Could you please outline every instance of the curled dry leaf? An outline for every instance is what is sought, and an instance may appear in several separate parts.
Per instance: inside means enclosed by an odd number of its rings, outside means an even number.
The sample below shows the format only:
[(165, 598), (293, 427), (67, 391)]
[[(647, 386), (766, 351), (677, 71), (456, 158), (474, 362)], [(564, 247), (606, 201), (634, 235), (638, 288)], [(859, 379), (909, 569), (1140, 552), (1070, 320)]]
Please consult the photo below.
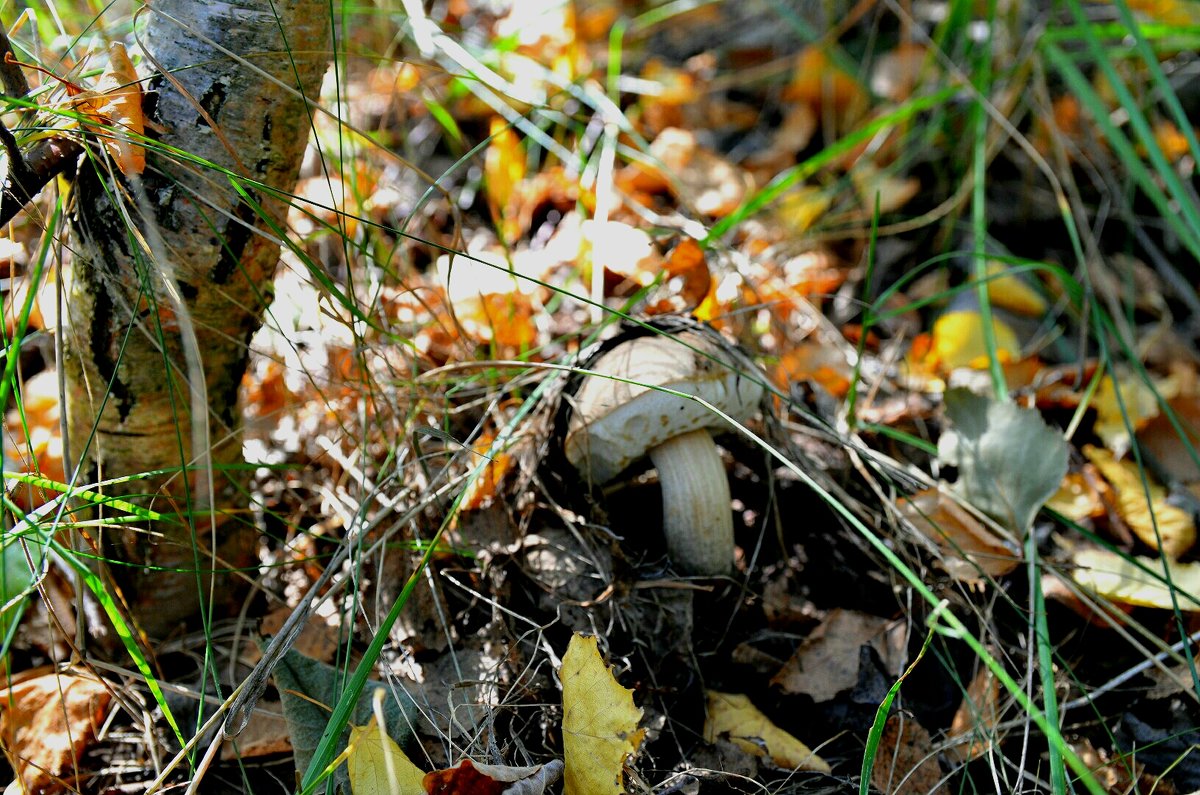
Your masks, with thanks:
[(679, 288), (676, 292), (682, 299), (686, 309), (694, 309), (699, 306), (711, 295), (714, 284), (707, 262), (704, 251), (693, 238), (684, 238), (671, 250), (666, 263), (666, 273), (671, 280), (679, 280)]
[(818, 384), (834, 397), (840, 399), (848, 394), (854, 372), (846, 356), (838, 347), (806, 340), (793, 347), (782, 355), (772, 371), (772, 381), (786, 392), (792, 383), (808, 381)]
[(851, 170), (849, 175), (859, 197), (862, 208), (868, 215), (875, 213), (877, 201), (880, 215), (895, 212), (904, 206), (920, 192), (921, 184), (919, 180), (914, 178), (904, 178), (887, 173), (868, 161), (862, 161)]
[(596, 638), (574, 634), (559, 670), (563, 696), (563, 738), (565, 795), (617, 795), (623, 791), (623, 772), (626, 758), (635, 753), (644, 736), (644, 730), (637, 728), (643, 711), (634, 705), (632, 691), (620, 685), (600, 655)]
[(124, 175), (142, 174), (145, 167), (145, 150), (138, 142), (144, 135), (144, 117), (142, 111), (142, 92), (138, 76), (123, 45), (114, 41), (109, 48), (109, 64), (93, 90), (81, 93), (74, 98), (77, 110), (89, 119), (98, 130), (106, 149)]
[[(680, 128), (669, 128), (662, 131), (650, 145), (650, 155), (663, 164), (667, 176), (657, 175), (664, 188), (676, 194), (702, 214), (713, 217), (722, 217), (731, 213), (737, 208), (753, 185), (749, 175), (719, 155), (699, 145), (694, 134)], [(646, 171), (644, 166), (634, 167)]]
[(896, 713), (888, 717), (871, 772), (871, 783), (883, 793), (897, 793), (908, 792), (941, 795), (947, 791), (931, 735), (916, 719)]
[(292, 748), (289, 737), (288, 726), (283, 716), (281, 702), (263, 700), (258, 703), (242, 733), (234, 740), (222, 745), (220, 757), (223, 761), (247, 760), (291, 752)]
[(584, 220), (580, 227), (582, 241), (580, 254), (585, 266), (590, 258), (590, 268), (600, 267), (604, 269), (605, 281), (612, 284), (614, 290), (627, 282), (639, 287), (644, 287), (654, 282), (663, 266), (663, 262), (648, 232), (619, 221), (598, 222), (594, 220)]
[(784, 90), (784, 99), (805, 104), (820, 118), (827, 118), (831, 115), (837, 132), (847, 131), (869, 108), (869, 99), (863, 86), (852, 76), (835, 65), (825, 50), (815, 46), (810, 46), (801, 51), (796, 58), (792, 80)]
[(513, 455), (504, 449), (491, 449), (497, 434), (489, 430), (484, 432), (472, 446), (475, 453), (488, 458), (488, 462), (478, 477), (469, 484), (462, 500), (461, 507), (463, 511), (473, 511), (491, 505), (498, 495), (500, 486), (514, 464)]
[(1184, 390), (1182, 394), (1169, 400), (1168, 404), (1184, 432), (1183, 437), (1166, 414), (1159, 414), (1148, 422), (1137, 433), (1138, 442), (1142, 450), (1152, 455), (1156, 463), (1170, 480), (1192, 485), (1200, 480), (1200, 469), (1191, 451), (1200, 450), (1200, 397), (1191, 390)]
[(832, 197), (828, 191), (816, 186), (802, 185), (785, 194), (776, 204), (775, 215), (788, 231), (797, 236), (803, 235), (828, 211), (832, 203)]
[(105, 717), (111, 697), (110, 689), (100, 680), (90, 675), (47, 673), (18, 683), (0, 692), (0, 745), (14, 768), (25, 792), (48, 793), (60, 791), (80, 774), (75, 765), (94, 738), (97, 729)]
[(776, 766), (787, 769), (800, 769), (826, 773), (831, 772), (830, 765), (803, 743), (771, 722), (745, 695), (707, 691), (707, 718), (704, 731), (705, 742), (714, 743), (722, 736), (726, 736), (741, 749), (753, 755), (770, 759)]
[(1120, 517), (1143, 543), (1170, 558), (1177, 558), (1192, 547), (1196, 539), (1196, 530), (1191, 514), (1167, 502), (1166, 489), (1150, 480), (1148, 472), (1143, 476), (1136, 464), (1126, 461), (1117, 461), (1110, 451), (1086, 444), (1082, 450), (1087, 457), (1100, 471), (1112, 487), (1115, 494), (1117, 511)]
[(1020, 557), (998, 537), (941, 490), (934, 488), (915, 493), (911, 498), (898, 500), (897, 505), (902, 515), (940, 548), (944, 555), (939, 561), (949, 574), (957, 580), (974, 583), (986, 578), (1002, 576), (1014, 570), (1020, 564)]
[(444, 255), (438, 258), (436, 268), (463, 332), (478, 342), (493, 343), (513, 351), (521, 351), (533, 346), (539, 332), (535, 320), (535, 306), (532, 292), (536, 286), (510, 268), (502, 253), (488, 250), (470, 252), (465, 256)]
[(1000, 693), (998, 680), (988, 667), (980, 666), (954, 716), (949, 733), (949, 738), (960, 742), (951, 749), (951, 754), (965, 763), (973, 760), (988, 752), (995, 742), (1000, 712), (999, 705)]
[(773, 679), (772, 684), (780, 687), (785, 693), (809, 695), (818, 703), (833, 700), (839, 693), (854, 687), (859, 681), (860, 648), (866, 644), (872, 647), (890, 675), (898, 676), (905, 658), (906, 630), (903, 623), (851, 610), (836, 608), (805, 640)]
[(1012, 268), (1003, 263), (995, 261), (988, 261), (985, 266), (988, 279), (986, 286), (989, 300), (994, 307), (1005, 309), (1016, 314), (1031, 317), (1040, 317), (1048, 311), (1049, 306), (1046, 300), (1026, 279), (1022, 274), (1014, 273)]
[[(1071, 558), (1076, 567), (1072, 572), (1072, 577), (1077, 584), (1112, 601), (1135, 606), (1151, 607), (1172, 610), (1177, 602), (1180, 610), (1200, 612), (1200, 563), (1168, 563), (1166, 558), (1155, 559), (1144, 557), (1119, 555), (1099, 548), (1085, 548), (1076, 551)], [(1175, 599), (1172, 599), (1172, 589), (1167, 586), (1164, 566), (1168, 566)]]

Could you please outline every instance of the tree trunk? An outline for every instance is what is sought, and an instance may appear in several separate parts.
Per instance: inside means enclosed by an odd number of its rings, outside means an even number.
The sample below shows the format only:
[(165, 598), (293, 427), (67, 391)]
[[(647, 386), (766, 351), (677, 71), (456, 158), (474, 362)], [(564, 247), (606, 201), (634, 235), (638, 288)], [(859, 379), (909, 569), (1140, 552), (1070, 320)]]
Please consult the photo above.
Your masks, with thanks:
[[(254, 561), (255, 530), (246, 516), (245, 494), (236, 465), (242, 462), (239, 386), (246, 367), (250, 339), (262, 323), (281, 249), (274, 228), (282, 229), (287, 206), (260, 185), (285, 193), (294, 187), (310, 129), (309, 111), (300, 95), (316, 99), (328, 59), (329, 7), (326, 0), (156, 0), (147, 6), (148, 26), (139, 37), (147, 52), (142, 71), (150, 76), (144, 106), (162, 144), (189, 156), (150, 151), (142, 179), (116, 177), (97, 146), (81, 165), (75, 188), (73, 264), (68, 277), (64, 367), (67, 373), (72, 456), (88, 447), (81, 483), (171, 469), (172, 473), (105, 486), (104, 492), (179, 518), (96, 531), (96, 541), (102, 556), (133, 565), (111, 565), (109, 574), (148, 635), (162, 637), (210, 599), (211, 571), (243, 566)], [(208, 459), (213, 465), (215, 527), (210, 523), (207, 474), (180, 469), (205, 460), (191, 415), (192, 400), (207, 392)], [(219, 605), (237, 590), (233, 575), (217, 573), (214, 598)], [(194, 382), (196, 349), (202, 357), (203, 389)], [(187, 312), (176, 312), (180, 295)], [(249, 201), (230, 183), (237, 180)]]

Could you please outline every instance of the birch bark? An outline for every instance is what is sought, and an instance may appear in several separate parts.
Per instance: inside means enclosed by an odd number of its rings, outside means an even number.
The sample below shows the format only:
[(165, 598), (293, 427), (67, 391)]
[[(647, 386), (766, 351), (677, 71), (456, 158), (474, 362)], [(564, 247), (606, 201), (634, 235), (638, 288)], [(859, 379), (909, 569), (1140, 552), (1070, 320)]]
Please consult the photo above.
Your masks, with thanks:
[[(145, 112), (164, 131), (156, 136), (170, 151), (150, 151), (142, 179), (117, 177), (97, 146), (82, 163), (75, 183), (74, 258), (68, 279), (64, 366), (67, 371), (71, 445), (76, 459), (86, 445), (84, 483), (167, 469), (168, 474), (105, 486), (105, 492), (180, 518), (131, 528), (110, 527), (94, 533), (101, 555), (130, 565), (111, 565), (108, 572), (147, 634), (162, 637), (208, 602), (214, 584), (217, 604), (238, 593), (231, 575), (210, 572), (252, 564), (256, 533), (247, 517), (241, 463), (239, 386), (246, 367), (250, 339), (262, 323), (281, 249), (275, 230), (283, 228), (287, 204), (275, 195), (293, 189), (310, 130), (310, 110), (302, 97), (316, 98), (329, 56), (329, 3), (325, 0), (155, 0), (147, 6), (148, 25), (139, 37), (147, 54)], [(214, 466), (211, 524), (205, 471), (180, 471), (208, 460)], [(207, 409), (198, 423), (192, 415), (193, 405)]]

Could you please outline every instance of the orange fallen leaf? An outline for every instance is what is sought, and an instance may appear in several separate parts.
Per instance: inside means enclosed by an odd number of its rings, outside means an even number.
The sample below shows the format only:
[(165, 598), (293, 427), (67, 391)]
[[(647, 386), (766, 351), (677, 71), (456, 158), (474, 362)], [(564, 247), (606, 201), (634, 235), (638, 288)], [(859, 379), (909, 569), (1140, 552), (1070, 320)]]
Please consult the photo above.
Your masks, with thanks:
[(1152, 386), (1147, 384), (1138, 376), (1126, 370), (1119, 370), (1115, 373), (1106, 375), (1101, 380), (1091, 400), (1091, 406), (1098, 415), (1093, 429), (1109, 450), (1119, 457), (1129, 450), (1130, 442), (1129, 427), (1136, 432), (1159, 414), (1158, 397), (1169, 398), (1175, 396), (1179, 389), (1178, 378), (1155, 379)]
[(484, 179), (488, 202), (494, 221), (502, 222), (502, 213), (507, 207), (517, 185), (524, 179), (526, 159), (520, 140), (511, 125), (499, 117), (494, 117), (490, 124), (490, 140), (485, 154)]
[(781, 356), (772, 373), (773, 382), (786, 392), (793, 382), (811, 381), (818, 384), (836, 398), (846, 397), (850, 387), (853, 371), (846, 357), (838, 348), (818, 342), (804, 341), (796, 345)]
[(875, 788), (885, 793), (916, 792), (937, 795), (947, 791), (931, 735), (915, 718), (894, 714), (887, 719), (871, 773), (871, 781)]
[(958, 739), (960, 744), (950, 748), (950, 753), (964, 762), (973, 760), (989, 752), (995, 743), (1000, 711), (999, 706), (1000, 693), (998, 680), (988, 667), (980, 666), (953, 718), (949, 733), (949, 739)]
[[(910, 364), (919, 372), (929, 372), (945, 375), (958, 368), (985, 369), (988, 365), (988, 352), (985, 340), (982, 316), (978, 311), (961, 310), (946, 313), (936, 320), (926, 352), (919, 350), (915, 341), (909, 357)], [(993, 317), (992, 323), (997, 355), (1002, 362), (1019, 358), (1020, 346), (1015, 333), (1002, 321)]]
[(62, 790), (79, 777), (78, 760), (91, 743), (106, 714), (111, 697), (111, 691), (102, 681), (88, 674), (70, 674), (48, 673), (18, 683), (0, 692), (0, 744), (18, 776), (26, 792), (48, 793)]
[(502, 253), (491, 250), (469, 252), (467, 256), (443, 256), (438, 259), (436, 267), (461, 329), (469, 336), (479, 342), (496, 344), (512, 352), (522, 351), (532, 346), (537, 339), (536, 310), (529, 290), (533, 288), (528, 280), (522, 279), (510, 268)]
[(1193, 451), (1200, 451), (1200, 396), (1189, 391), (1168, 400), (1168, 404), (1184, 433), (1182, 437), (1166, 414), (1159, 414), (1145, 424), (1137, 433), (1138, 442), (1142, 450), (1153, 456), (1155, 461), (1171, 479), (1184, 483), (1193, 483), (1200, 480), (1200, 466), (1193, 457)]
[(688, 310), (698, 306), (708, 297), (713, 286), (713, 281), (703, 249), (693, 238), (683, 238), (671, 251), (667, 259), (665, 270), (669, 278), (681, 280), (677, 292)]
[[(60, 420), (61, 412), (59, 401), (57, 375), (52, 369), (33, 376), (24, 383), (21, 394), (25, 416), (23, 425), (20, 414), (14, 409), (9, 411), (4, 420), (4, 449), (3, 468), (8, 471), (31, 473), (61, 483), (66, 480)], [(22, 484), (14, 484), (9, 491), (9, 496), (18, 507), (27, 511), (42, 505), (52, 496), (40, 488)]]
[[(461, 504), (462, 511), (478, 510), (491, 504), (496, 498), (500, 484), (513, 466), (514, 460), (511, 454), (502, 450), (493, 450), (490, 454), (490, 459), (478, 477), (470, 484)], [(488, 455), (496, 434), (492, 432), (484, 432), (472, 447), (479, 456)]]
[(104, 145), (122, 173), (126, 175), (141, 174), (145, 167), (145, 149), (137, 142), (144, 136), (144, 117), (142, 111), (142, 92), (139, 78), (122, 43), (114, 42), (109, 46), (109, 64), (93, 90), (83, 92), (73, 98), (77, 110), (90, 119), (91, 124), (99, 129)]
[(1072, 472), (1065, 477), (1057, 492), (1047, 501), (1046, 506), (1077, 523), (1093, 518), (1105, 516), (1104, 500), (1096, 487), (1083, 472)]
[(907, 499), (898, 500), (897, 505), (902, 515), (939, 547), (944, 556), (938, 561), (954, 579), (966, 582), (978, 582), (989, 577), (996, 577), (1011, 573), (1020, 563), (1020, 557), (994, 533), (939, 489), (931, 488), (919, 492)]
[(672, 192), (695, 208), (697, 212), (713, 217), (722, 217), (736, 210), (752, 186), (752, 180), (748, 174), (719, 155), (699, 145), (694, 134), (679, 128), (669, 128), (662, 131), (650, 145), (650, 155), (659, 161), (674, 181), (664, 180)]
[(865, 113), (869, 106), (867, 94), (863, 87), (856, 79), (834, 64), (824, 49), (814, 46), (808, 46), (798, 54), (793, 70), (793, 78), (783, 92), (784, 99), (807, 104), (820, 119), (832, 115), (836, 131), (844, 132)]

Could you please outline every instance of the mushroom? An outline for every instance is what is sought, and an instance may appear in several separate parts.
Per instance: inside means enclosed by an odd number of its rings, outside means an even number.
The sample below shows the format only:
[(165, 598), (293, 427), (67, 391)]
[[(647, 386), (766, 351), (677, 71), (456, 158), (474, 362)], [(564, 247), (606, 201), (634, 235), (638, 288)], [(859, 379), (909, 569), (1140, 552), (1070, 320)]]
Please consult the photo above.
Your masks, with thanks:
[(657, 469), (662, 492), (664, 533), (669, 556), (683, 573), (717, 576), (731, 571), (734, 552), (733, 523), (730, 491), (725, 469), (709, 429), (727, 429), (728, 421), (703, 403), (661, 390), (669, 390), (700, 398), (738, 423), (752, 415), (763, 395), (763, 386), (747, 374), (756, 370), (747, 357), (709, 328), (697, 326), (674, 333), (643, 336), (618, 344), (585, 366), (590, 371), (575, 394), (564, 443), (566, 459), (594, 484), (605, 484), (646, 454)]

